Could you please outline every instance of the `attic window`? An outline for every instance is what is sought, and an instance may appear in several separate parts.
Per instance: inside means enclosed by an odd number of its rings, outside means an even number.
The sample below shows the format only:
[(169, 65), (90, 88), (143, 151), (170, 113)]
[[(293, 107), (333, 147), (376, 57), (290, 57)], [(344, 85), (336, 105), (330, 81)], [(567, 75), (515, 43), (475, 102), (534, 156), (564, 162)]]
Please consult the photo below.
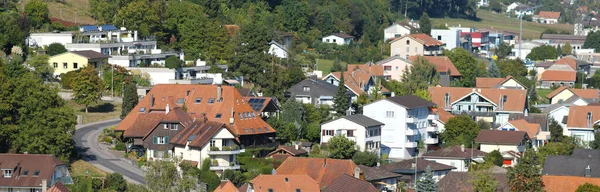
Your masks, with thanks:
[(244, 128), (243, 130), (245, 133), (249, 133), (247, 129)]
[(256, 132), (254, 128), (251, 128), (251, 132), (253, 133), (257, 133)]
[(303, 91), (310, 91), (310, 87), (308, 86), (304, 86), (303, 89)]
[(247, 113), (243, 113), (244, 118), (248, 118)]
[(24, 170), (22, 176), (27, 176), (29, 171), (28, 170)]
[(184, 100), (183, 98), (179, 98), (177, 101), (177, 104), (183, 104)]
[(285, 180), (285, 182), (289, 182), (289, 179), (287, 177), (283, 180)]
[(33, 176), (39, 176), (40, 171), (39, 170), (35, 170)]
[(213, 104), (215, 100), (214, 98), (209, 98), (209, 99), (208, 103), (211, 104)]
[(219, 119), (223, 116), (221, 115), (223, 114), (220, 113), (216, 114), (215, 118), (218, 119)]
[(269, 131), (268, 127), (264, 127), (265, 131)]
[(269, 187), (268, 192), (273, 192), (273, 190), (274, 189), (270, 188)]
[(406, 45), (410, 45), (410, 40), (407, 40), (406, 43)]
[(11, 178), (12, 176), (12, 170), (8, 169), (4, 169), (3, 172), (3, 177), (6, 178)]
[(146, 107), (145, 109), (145, 107), (141, 107), (139, 110), (139, 112), (145, 112)]
[(253, 118), (256, 118), (256, 116), (254, 112), (251, 113), (253, 114), (251, 114)]
[(195, 100), (195, 103), (201, 103), (202, 99), (201, 97), (197, 97)]
[(296, 189), (296, 192), (301, 192), (301, 189)]
[(259, 133), (262, 133), (263, 132), (262, 128), (257, 128)]
[(243, 118), (242, 113), (238, 113), (238, 114), (240, 118), (241, 121)]

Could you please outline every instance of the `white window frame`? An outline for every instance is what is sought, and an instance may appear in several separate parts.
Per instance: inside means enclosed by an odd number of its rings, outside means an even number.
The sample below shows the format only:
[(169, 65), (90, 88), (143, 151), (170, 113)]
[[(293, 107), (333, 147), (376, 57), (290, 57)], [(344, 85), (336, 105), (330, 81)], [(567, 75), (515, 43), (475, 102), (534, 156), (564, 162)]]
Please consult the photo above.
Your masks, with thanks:
[(158, 136), (157, 139), (157, 144), (166, 144), (166, 137), (164, 136)]
[(8, 169), (3, 169), (3, 177), (6, 178), (11, 178), (12, 176), (12, 170)]

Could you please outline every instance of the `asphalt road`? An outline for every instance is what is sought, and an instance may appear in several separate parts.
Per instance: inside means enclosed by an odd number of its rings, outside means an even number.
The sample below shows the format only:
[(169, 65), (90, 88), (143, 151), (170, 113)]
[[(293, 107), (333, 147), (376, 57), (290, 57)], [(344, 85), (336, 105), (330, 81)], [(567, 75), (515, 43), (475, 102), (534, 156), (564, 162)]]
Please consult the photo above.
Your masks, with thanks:
[(124, 177), (128, 181), (140, 184), (145, 184), (143, 171), (120, 157), (116, 157), (104, 149), (100, 148), (97, 138), (102, 132), (104, 128), (116, 125), (122, 120), (118, 119), (115, 119), (107, 121), (79, 126), (75, 134), (75, 138), (76, 148), (83, 157), (83, 160), (101, 169), (110, 173), (115, 172), (121, 173)]

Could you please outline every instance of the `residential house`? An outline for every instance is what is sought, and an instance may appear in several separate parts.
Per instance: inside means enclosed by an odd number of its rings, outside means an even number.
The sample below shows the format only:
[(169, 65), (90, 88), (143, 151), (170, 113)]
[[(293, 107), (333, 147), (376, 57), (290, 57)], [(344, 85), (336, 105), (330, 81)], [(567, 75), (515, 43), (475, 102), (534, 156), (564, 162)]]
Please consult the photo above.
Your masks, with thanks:
[[(472, 185), (470, 181), (476, 178), (469, 172), (457, 172), (453, 171), (449, 173), (437, 183), (441, 192), (455, 192), (459, 191), (464, 192), (475, 192)], [(491, 175), (492, 179), (498, 182), (496, 188), (495, 192), (510, 192), (510, 187), (508, 184), (508, 178), (505, 170), (502, 172), (497, 172), (493, 169)], [(494, 168), (502, 169), (503, 168), (495, 167)]]
[(276, 57), (284, 59), (287, 58), (289, 53), (287, 47), (276, 42), (276, 41), (272, 41), (269, 43), (270, 47), (268, 53)]
[(416, 96), (410, 95), (390, 97), (373, 102), (363, 106), (363, 114), (368, 117), (384, 124), (381, 133), (381, 154), (387, 154), (389, 158), (396, 159), (405, 159), (417, 155), (418, 142), (429, 145), (435, 145), (439, 143), (438, 136), (439, 130), (436, 124), (432, 122), (439, 118), (432, 110), (435, 104)]
[(556, 24), (558, 23), (562, 13), (558, 12), (544, 11), (540, 11), (538, 15), (534, 15), (533, 18), (533, 20), (539, 23), (548, 24)]
[[(556, 121), (563, 129), (563, 135), (570, 135), (566, 126), (567, 118), (569, 114), (569, 106), (586, 106), (593, 103), (598, 103), (599, 98), (583, 98), (577, 95), (574, 95), (565, 100), (561, 100), (542, 109), (542, 113), (548, 114), (548, 119), (552, 119)], [(572, 93), (571, 91), (566, 93)]]
[(503, 32), (496, 30), (492, 28), (483, 28), (478, 30), (480, 31), (478, 32), (489, 32), (488, 37), (489, 47), (488, 45), (489, 50), (491, 50), (496, 49), (499, 45), (505, 41), (504, 34)]
[(464, 114), (471, 116), (476, 120), (483, 120), (488, 122), (492, 122), (496, 124), (502, 124), (508, 121), (509, 114), (513, 113), (522, 114), (528, 114), (527, 90), (490, 88), (471, 88), (449, 87), (430, 87), (429, 92), (432, 101), (437, 105), (439, 110), (445, 110), (455, 115)]
[(69, 31), (66, 31), (62, 32), (54, 32), (36, 33), (32, 33), (27, 37), (26, 41), (26, 45), (33, 48), (34, 47), (47, 47), (51, 44), (55, 43), (59, 43), (63, 45), (74, 42), (73, 41), (73, 32)]
[(371, 76), (372, 76), (377, 79), (387, 79), (387, 77), (384, 73), (384, 66), (382, 65), (375, 64), (371, 62), (367, 62), (369, 63), (361, 64), (348, 64), (347, 67), (347, 71), (362, 71), (371, 74)]
[(431, 56), (443, 55), (443, 49), (444, 43), (435, 39), (430, 36), (426, 34), (409, 34), (400, 37), (390, 42), (391, 44), (391, 55), (389, 56), (399, 55), (402, 57), (407, 58), (412, 55)]
[[(530, 41), (524, 41), (521, 43), (517, 42), (514, 46), (514, 47), (508, 57), (510, 59), (520, 59), (523, 61), (527, 61), (530, 60), (525, 57), (530, 53), (532, 49), (543, 45), (543, 43), (536, 42)], [(540, 74), (539, 72), (538, 70), (538, 74)]]
[(395, 55), (393, 56), (392, 56), (376, 62), (374, 66), (382, 66), (383, 68), (383, 74), (385, 79), (388, 80), (392, 80), (401, 81), (401, 78), (403, 74), (403, 71), (408, 67), (412, 66), (412, 62), (409, 60), (399, 55)]
[(141, 114), (149, 113), (153, 107), (155, 101), (160, 102), (164, 99), (172, 97), (178, 107), (186, 107), (188, 113), (194, 116), (198, 116), (205, 114), (209, 121), (216, 121), (224, 123), (229, 127), (236, 139), (238, 139), (243, 146), (247, 146), (259, 144), (271, 144), (275, 136), (275, 130), (265, 122), (243, 98), (237, 90), (233, 86), (210, 85), (194, 85), (172, 84), (158, 84), (151, 89), (147, 96), (143, 98), (121, 122), (116, 128), (117, 131), (126, 131), (134, 125)]
[(250, 181), (246, 192), (264, 192), (287, 191), (294, 191), (298, 192), (307, 191), (305, 192), (314, 191), (320, 191), (319, 183), (307, 175), (285, 174), (267, 175), (261, 174)]
[(535, 123), (530, 123), (523, 119), (518, 120), (512, 120), (507, 122), (498, 128), (496, 130), (509, 131), (522, 131), (527, 132), (528, 136), (532, 141), (528, 141), (532, 144), (533, 149), (537, 150), (539, 147), (544, 146), (546, 142), (550, 139), (550, 131), (542, 131), (541, 126)]
[(390, 26), (384, 29), (384, 41), (390, 40), (391, 39), (398, 38), (404, 35), (410, 34), (412, 30), (413, 31), (416, 31), (416, 28), (406, 22), (402, 22), (400, 23), (394, 23)]
[[(400, 179), (401, 182), (404, 182), (410, 186), (414, 184), (416, 178), (416, 182), (417, 181), (422, 179), (422, 175), (426, 170), (429, 166), (433, 174), (434, 180), (438, 181), (446, 176), (446, 175), (457, 167), (450, 166), (432, 161), (426, 160), (422, 158), (411, 158), (399, 162), (395, 162), (381, 166), (381, 168), (389, 171), (395, 173), (402, 175)], [(417, 174), (415, 179), (415, 173)]]
[(251, 96), (249, 97), (243, 97), (243, 98), (252, 108), (256, 113), (266, 117), (272, 117), (277, 115), (282, 109), (276, 97), (261, 97)]
[(397, 188), (398, 180), (402, 175), (395, 173), (391, 172), (380, 167), (370, 167), (362, 165), (358, 165), (361, 170), (361, 176), (364, 177), (364, 180), (371, 183), (377, 190), (382, 191), (393, 191)]
[(360, 179), (347, 174), (343, 174), (338, 177), (322, 190), (322, 192), (332, 192), (349, 191), (372, 192), (377, 192), (381, 191), (376, 188), (370, 183), (366, 181)]
[(110, 56), (90, 50), (84, 51), (71, 51), (49, 57), (48, 62), (50, 66), (54, 72), (54, 76), (57, 76), (86, 67), (88, 64), (93, 65), (96, 70), (100, 71), (104, 65), (108, 63), (107, 59), (111, 57)]
[[(548, 192), (558, 192), (573, 191), (577, 191), (578, 187), (582, 185), (587, 184), (600, 185), (600, 178), (593, 178), (582, 176), (566, 176), (546, 175), (542, 175), (542, 180), (544, 184), (544, 190)], [(563, 165), (558, 165), (561, 166)]]
[(337, 178), (344, 174), (353, 175), (360, 174), (355, 171), (359, 169), (355, 163), (351, 160), (334, 159), (326, 158), (319, 158), (297, 157), (288, 157), (276, 170), (274, 175), (307, 175), (316, 181), (319, 185), (319, 190), (329, 185)]
[[(524, 114), (518, 114), (514, 113), (516, 114), (510, 114), (509, 117), (509, 121), (516, 120), (524, 120), (529, 123), (535, 124), (539, 124), (540, 127), (542, 132), (549, 132), (548, 124), (550, 123), (548, 114), (544, 113), (530, 113), (526, 115)], [(498, 127), (494, 127), (492, 128), (496, 128)]]
[(577, 139), (581, 142), (586, 143), (593, 141), (595, 138), (594, 134), (595, 130), (594, 126), (600, 121), (600, 105), (590, 105), (586, 106), (569, 106), (569, 113), (567, 119), (567, 131), (562, 131), (567, 135), (573, 137)]
[(562, 47), (567, 43), (569, 43), (572, 47), (572, 51), (575, 52), (575, 51), (583, 49), (583, 45), (585, 41), (586, 37), (586, 36), (575, 35), (561, 34), (542, 34), (541, 38), (539, 39), (544, 40), (548, 43), (547, 44), (551, 45), (555, 47), (559, 45)]
[(304, 157), (308, 156), (308, 151), (302, 148), (300, 144), (301, 143), (294, 143), (294, 145), (292, 146), (280, 145), (273, 151), (268, 154), (267, 157), (271, 158), (275, 161), (283, 162), (286, 159), (291, 156), (292, 157)]
[(59, 181), (57, 182), (56, 182), (45, 192), (71, 192), (66, 186)]
[(351, 43), (354, 37), (350, 35), (341, 33), (336, 33), (322, 38), (322, 42), (325, 43), (331, 43), (339, 45), (347, 45)]
[(463, 36), (470, 35), (471, 39), (473, 52), (480, 54), (480, 55), (489, 57), (488, 50), (489, 52), (489, 32), (484, 32), (478, 31), (474, 32), (462, 31), (460, 35)]
[(543, 175), (562, 176), (576, 176), (583, 177), (600, 178), (600, 174), (595, 169), (600, 166), (600, 161), (597, 156), (598, 150), (589, 149), (579, 154), (567, 156), (561, 155), (551, 155), (547, 156), (544, 162)]
[(514, 11), (517, 6), (521, 5), (522, 4), (518, 2), (514, 2), (512, 3), (506, 7), (506, 14), (509, 15), (513, 12), (511, 11)]
[(3, 175), (0, 178), (0, 191), (17, 191), (40, 192), (45, 191), (53, 185), (57, 183), (74, 184), (73, 180), (66, 165), (52, 155), (36, 154), (0, 154), (0, 169)]
[(481, 6), (485, 7), (489, 6), (489, 1), (487, 0), (478, 0), (478, 4), (477, 2), (478, 7), (483, 7)]
[(513, 77), (509, 75), (505, 78), (497, 78), (477, 77), (476, 80), (476, 87), (479, 88), (489, 88), (508, 89), (518, 89), (522, 90), (529, 89)]
[(410, 62), (415, 62), (420, 58), (427, 60), (430, 63), (436, 66), (436, 69), (438, 73), (440, 79), (439, 80), (439, 84), (443, 86), (448, 87), (450, 86), (452, 81), (453, 82), (461, 78), (462, 76), (458, 69), (455, 66), (450, 59), (446, 56), (410, 56), (408, 60), (412, 61)]
[(600, 99), (600, 90), (596, 89), (581, 89), (571, 88), (564, 86), (563, 86), (556, 89), (545, 97), (549, 99), (550, 103), (551, 104), (562, 103), (574, 96), (577, 96), (581, 98), (588, 99)]
[[(212, 192), (240, 192), (233, 184), (231, 181), (227, 180), (221, 180), (221, 182), (219, 186), (217, 186), (217, 188)], [(245, 192), (247, 191), (242, 191)]]
[(524, 5), (520, 5), (516, 7), (515, 7), (514, 11), (514, 15), (518, 17), (528, 15), (534, 15), (534, 12), (532, 8), (528, 6)]
[(512, 131), (490, 130), (481, 130), (478, 135), (475, 141), (476, 143), (480, 144), (480, 150), (484, 152), (489, 153), (497, 149), (504, 157), (503, 166), (513, 166), (517, 163), (521, 153), (524, 152), (525, 148), (527, 144), (530, 140), (527, 132), (523, 131)]
[(457, 47), (462, 47), (461, 44), (461, 35), (460, 37), (461, 30), (459, 29), (432, 29), (431, 32), (431, 36), (441, 42), (444, 43), (444, 49), (449, 50), (451, 50)]
[(445, 125), (448, 121), (451, 118), (455, 116), (444, 110), (439, 110), (439, 109), (435, 111), (436, 112), (434, 113), (438, 115), (438, 119), (432, 120), (432, 123), (436, 125), (438, 129), (438, 132), (442, 133), (445, 129)]
[(422, 155), (422, 158), (426, 160), (432, 161), (450, 166), (457, 168), (451, 171), (468, 172), (469, 166), (471, 162), (483, 162), (483, 157), (488, 153), (475, 149), (469, 148), (465, 148), (463, 144), (460, 146), (452, 146), (429, 152)]
[(368, 95), (374, 92), (389, 92), (381, 86), (377, 86), (375, 78), (371, 74), (361, 70), (352, 70), (354, 71), (336, 72), (332, 72), (322, 79), (327, 82), (336, 86), (339, 86), (339, 82), (341, 81), (342, 72), (344, 76), (344, 84), (346, 88), (352, 92), (352, 101), (356, 101), (358, 96), (362, 94), (366, 94)]
[(575, 71), (563, 70), (554, 70), (548, 69), (541, 73), (541, 75), (538, 83), (538, 87), (543, 88), (547, 88), (545, 89), (552, 88), (557, 86), (561, 86), (574, 87), (576, 79), (577, 72)]
[(341, 135), (351, 141), (354, 141), (361, 151), (366, 150), (375, 152), (379, 155), (380, 153), (382, 129), (383, 123), (368, 117), (362, 114), (357, 114), (353, 115), (347, 115), (325, 122), (321, 126), (321, 144), (326, 145), (331, 138), (335, 136)]
[[(323, 80), (317, 79), (313, 76), (298, 83), (289, 88), (285, 96), (294, 97), (298, 101), (304, 104), (311, 104), (317, 107), (321, 105), (327, 105), (330, 107), (334, 107), (334, 98), (337, 92), (338, 87), (334, 84), (327, 82)], [(350, 91), (347, 91), (348, 97), (352, 97), (357, 96)]]

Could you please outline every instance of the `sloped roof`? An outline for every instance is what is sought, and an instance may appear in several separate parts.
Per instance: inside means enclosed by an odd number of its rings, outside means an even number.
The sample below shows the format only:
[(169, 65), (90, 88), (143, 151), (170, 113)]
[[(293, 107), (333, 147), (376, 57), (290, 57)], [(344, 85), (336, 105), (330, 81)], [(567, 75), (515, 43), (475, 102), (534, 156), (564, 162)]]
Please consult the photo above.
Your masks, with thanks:
[(573, 94), (578, 96), (582, 98), (600, 98), (600, 90), (596, 89), (581, 89), (569, 88), (565, 86), (563, 86), (558, 88), (546, 96), (546, 98), (550, 99), (562, 92), (566, 90), (570, 91)]
[(341, 175), (345, 173), (353, 176), (354, 170), (357, 166), (353, 161), (349, 160), (322, 158), (294, 157), (288, 157), (276, 170), (277, 175), (283, 174), (284, 175), (307, 175), (309, 176), (319, 183), (320, 189), (330, 184), (334, 180)]
[(345, 39), (350, 38), (354, 38), (354, 37), (348, 34), (342, 33), (336, 33), (331, 35), (335, 36)]
[(76, 54), (87, 58), (90, 59), (101, 59), (110, 58), (111, 56), (100, 53), (95, 51), (89, 50), (85, 50), (81, 51), (70, 51), (70, 53)]
[[(310, 95), (311, 97), (315, 97), (317, 98), (321, 96), (335, 96), (337, 91), (337, 86), (319, 79), (305, 79), (300, 82), (294, 85), (290, 88), (288, 90), (289, 93), (296, 95)], [(304, 87), (310, 87), (308, 91), (305, 91)]]
[(384, 125), (384, 124), (376, 120), (369, 117), (365, 116), (362, 114), (356, 114), (352, 115), (347, 115), (339, 118), (342, 118), (348, 120), (365, 127), (369, 127), (373, 126)]
[(476, 87), (479, 88), (497, 88), (499, 87), (506, 82), (512, 79), (513, 80), (522, 86), (526, 89), (527, 89), (527, 87), (510, 75), (504, 78), (495, 78), (477, 77), (476, 80)]
[(390, 178), (394, 178), (401, 177), (402, 175), (391, 172), (380, 167), (370, 167), (362, 165), (358, 165), (358, 166), (361, 170), (364, 176), (366, 181), (371, 181), (369, 182)]
[(436, 104), (426, 100), (414, 95), (401, 95), (403, 96), (399, 96), (384, 98), (387, 100), (410, 109), (418, 108), (423, 107), (431, 107), (436, 105)]
[[(158, 84), (151, 89), (147, 96), (142, 99), (123, 120), (117, 127), (116, 130), (121, 131), (125, 131), (131, 128), (140, 115), (139, 109), (143, 107), (149, 110), (150, 106), (150, 98), (155, 98), (156, 104), (164, 98), (171, 97), (175, 100), (183, 99), (183, 104), (175, 104), (178, 106), (185, 104), (188, 113), (197, 115), (206, 114), (207, 120), (221, 122), (230, 127), (236, 137), (242, 135), (252, 135), (273, 133), (276, 131), (254, 112), (253, 108), (248, 104), (234, 87), (230, 86), (222, 86), (221, 92), (222, 102), (217, 98), (218, 86), (214, 85), (180, 84)], [(229, 122), (232, 117), (233, 125)], [(207, 103), (212, 100), (214, 103)]]
[(231, 181), (227, 180), (222, 180), (220, 184), (214, 191), (215, 192), (239, 192), (239, 190), (235, 187)]
[(412, 61), (409, 60), (399, 55), (393, 55), (395, 56), (388, 57), (376, 62), (375, 64), (377, 65), (381, 65), (397, 59), (403, 61), (407, 63), (412, 64)]
[(544, 175), (569, 176), (585, 176), (585, 169), (589, 166), (591, 170), (591, 177), (600, 178), (600, 172), (596, 169), (600, 168), (600, 159), (593, 157), (569, 156), (558, 156), (553, 155), (547, 156), (544, 163), (543, 172)]
[(454, 117), (454, 115), (444, 110), (438, 110), (437, 115), (438, 113), (439, 119), (443, 124), (447, 123), (450, 118)]
[(48, 192), (70, 192), (70, 191), (66, 186), (61, 183), (63, 182), (57, 181), (59, 182), (55, 182), (47, 191)]
[[(473, 192), (472, 184), (469, 182), (473, 177), (467, 172), (456, 172), (452, 171), (445, 176), (441, 179), (437, 183), (441, 192)], [(510, 192), (510, 188), (508, 185), (508, 179), (505, 173), (493, 173), (492, 176), (494, 180), (498, 181), (498, 185), (495, 191), (498, 192)]]
[(212, 121), (202, 122), (200, 119), (191, 126), (186, 127), (182, 130), (177, 133), (169, 142), (176, 145), (185, 146), (189, 142), (190, 147), (202, 148), (206, 144), (220, 131), (227, 131), (231, 132), (224, 123), (220, 122)]
[(329, 185), (322, 190), (322, 192), (340, 192), (344, 191), (351, 192), (349, 191), (372, 192), (378, 192), (377, 188), (375, 188), (372, 184), (368, 182), (354, 177), (347, 174), (343, 174), (337, 178)]
[(538, 15), (538, 17), (552, 19), (558, 19), (560, 17), (561, 13), (559, 12), (542, 11), (541, 11), (540, 11)]
[[(49, 185), (50, 184), (52, 175), (56, 167), (64, 164), (52, 155), (38, 154), (0, 154), (0, 169), (22, 170), (21, 175), (16, 172), (12, 174), (11, 178), (0, 177), (0, 186), (17, 188), (20, 187), (39, 187), (42, 183), (42, 179), (46, 179)], [(34, 172), (38, 172), (38, 176), (34, 176)], [(27, 175), (24, 174), (27, 169), (28, 171)]]
[(530, 113), (526, 115), (524, 114), (513, 113), (509, 114), (509, 120), (514, 120), (523, 119), (528, 122), (530, 123), (539, 124), (541, 128), (542, 131), (548, 131), (548, 114), (546, 113)]
[(264, 175), (262, 174), (251, 180), (250, 183), (252, 184), (254, 191), (258, 192), (262, 192), (295, 191), (319, 191), (319, 185), (317, 182), (307, 175), (282, 174), (278, 173), (275, 175)]
[[(139, 113), (136, 120), (133, 123), (126, 131), (125, 129), (123, 136), (128, 137), (146, 137), (150, 133), (162, 122), (176, 122), (181, 123), (183, 127), (187, 127), (191, 126), (194, 122), (192, 117), (183, 110), (182, 107), (178, 106), (172, 100), (172, 96), (163, 100), (155, 101), (155, 105), (151, 107), (145, 112), (133, 111), (132, 109), (131, 113)], [(167, 105), (169, 109), (168, 114), (166, 111)]]
[(507, 144), (516, 145), (520, 143), (523, 139), (523, 138), (527, 137), (527, 132), (523, 131), (511, 131), (491, 130), (481, 130), (478, 135), (475, 142), (479, 143), (488, 144)]
[(384, 76), (384, 67), (381, 65), (376, 65), (368, 63), (366, 64), (348, 64), (347, 67), (347, 71), (361, 70), (374, 76), (378, 76), (379, 77)]
[(444, 98), (447, 93), (450, 97), (450, 103), (453, 103), (471, 94), (476, 93), (481, 95), (487, 99), (495, 105), (498, 105), (499, 100), (504, 96), (507, 96), (507, 100), (504, 105), (504, 109), (499, 111), (517, 111), (521, 112), (525, 110), (525, 106), (527, 99), (527, 90), (509, 89), (487, 88), (474, 88), (452, 87), (429, 87), (428, 91), (431, 97), (432, 102), (437, 104), (438, 108), (443, 109), (444, 105)]
[(596, 158), (600, 158), (600, 150), (596, 149), (588, 149), (580, 148), (576, 148), (572, 151), (574, 152), (570, 155), (573, 157), (579, 157)]
[(426, 158), (439, 158), (460, 159), (468, 159), (472, 157), (482, 157), (486, 155), (488, 153), (475, 149), (469, 148), (465, 148), (465, 149), (464, 153), (461, 149), (461, 146), (451, 146), (423, 154), (422, 156)]
[(530, 137), (531, 138), (536, 137), (539, 132), (540, 128), (540, 124), (530, 123), (523, 119), (517, 119), (519, 120), (514, 120), (508, 121), (508, 123), (518, 130), (527, 132), (529, 138)]
[(304, 155), (308, 153), (308, 152), (301, 147), (300, 147), (297, 149), (293, 146), (279, 145), (276, 150), (275, 150), (267, 155), (269, 156), (275, 154), (276, 154), (280, 151), (285, 151), (293, 156)]
[[(595, 123), (600, 120), (600, 106), (570, 106), (568, 116), (567, 123), (567, 127), (592, 128)], [(592, 126), (588, 126), (588, 122), (587, 117), (588, 113), (592, 113)]]
[(450, 59), (446, 56), (410, 56), (408, 59), (412, 62), (419, 58), (423, 58), (430, 62), (432, 64), (436, 66), (436, 70), (439, 72), (446, 72), (450, 71), (450, 75), (454, 77), (459, 76), (461, 76), (460, 72), (455, 66)]
[(440, 46), (444, 45), (444, 43), (435, 39), (430, 36), (426, 34), (422, 34), (408, 34), (396, 39), (396, 40), (391, 41), (390, 43), (393, 43), (406, 37), (412, 38), (413, 39), (419, 42), (428, 47), (431, 46)]
[(561, 176), (543, 175), (542, 180), (544, 184), (544, 190), (548, 192), (557, 192), (576, 191), (579, 186), (588, 183), (595, 185), (600, 185), (600, 178), (591, 178), (580, 176)]
[(541, 75), (540, 81), (561, 81), (574, 82), (576, 79), (576, 72), (574, 71), (570, 71), (550, 70), (545, 70)]
[[(384, 169), (395, 173), (406, 174), (414, 174), (416, 168), (412, 166), (415, 161), (414, 157), (410, 159), (408, 159), (398, 162), (394, 162), (380, 167)], [(417, 172), (425, 172), (426, 168), (429, 166), (432, 171), (437, 171), (448, 170), (457, 169), (454, 167), (432, 161), (426, 160), (422, 158), (418, 158), (416, 164)]]
[[(360, 71), (348, 71), (344, 72), (344, 84), (351, 90), (356, 94), (359, 95), (366, 92), (363, 90), (361, 85), (365, 86), (369, 82), (372, 77), (373, 76), (369, 73), (362, 71), (358, 70)], [(334, 76), (337, 80), (340, 80), (341, 76), (341, 72), (331, 72), (333, 73), (329, 73)]]
[(573, 58), (569, 57), (563, 57), (555, 62), (555, 64), (562, 65), (566, 65), (570, 66), (573, 70), (577, 70), (577, 60)]

